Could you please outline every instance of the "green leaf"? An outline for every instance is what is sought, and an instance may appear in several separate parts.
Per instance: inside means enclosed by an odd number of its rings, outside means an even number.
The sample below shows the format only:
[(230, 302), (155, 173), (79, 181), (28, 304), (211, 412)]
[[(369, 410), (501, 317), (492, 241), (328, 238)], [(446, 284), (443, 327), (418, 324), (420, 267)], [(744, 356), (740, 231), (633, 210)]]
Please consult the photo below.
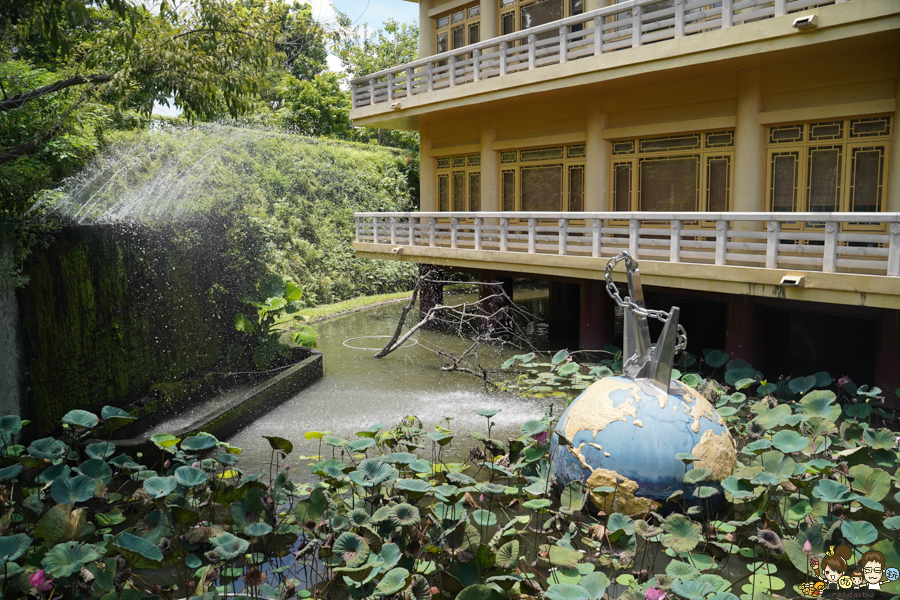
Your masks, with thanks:
[(83, 462), (78, 466), (78, 470), (83, 474), (94, 479), (99, 479), (105, 484), (109, 483), (112, 477), (112, 470), (106, 462), (100, 459), (90, 459)]
[(267, 440), (271, 448), (277, 450), (281, 450), (286, 454), (290, 454), (293, 449), (293, 445), (290, 441), (280, 437), (272, 436), (262, 436)]
[(704, 467), (693, 467), (685, 473), (683, 478), (685, 483), (691, 484), (695, 484), (706, 479), (712, 475), (712, 471), (708, 468)]
[(488, 418), (492, 418), (502, 410), (500, 409), (478, 409), (474, 412), (481, 416)]
[(851, 485), (853, 489), (870, 499), (879, 502), (885, 498), (890, 491), (891, 483), (891, 478), (889, 474), (881, 469), (876, 468), (872, 468), (864, 464), (854, 466), (849, 469), (849, 473), (853, 480)]
[(488, 510), (480, 509), (472, 512), (472, 517), (475, 524), (482, 527), (491, 527), (497, 524), (497, 516)]
[(255, 330), (255, 326), (253, 322), (249, 319), (242, 313), (237, 313), (235, 321), (235, 326), (236, 330), (246, 333), (253, 333)]
[(841, 532), (848, 541), (856, 546), (867, 545), (875, 541), (878, 537), (878, 531), (871, 523), (863, 521), (856, 521), (844, 520), (841, 526)]
[(518, 560), (520, 547), (519, 546), (519, 541), (514, 539), (500, 547), (495, 557), (497, 566), (504, 569), (512, 568)]
[(719, 350), (713, 350), (706, 354), (704, 358), (705, 362), (710, 366), (714, 368), (718, 368), (726, 364), (729, 359), (729, 355)]
[(685, 465), (690, 464), (701, 459), (698, 457), (690, 453), (677, 453), (674, 458), (681, 461), (685, 463)]
[(673, 560), (667, 566), (665, 571), (667, 575), (675, 579), (691, 581), (700, 576), (700, 572), (697, 568), (690, 564), (682, 561)]
[(204, 451), (215, 447), (217, 442), (216, 438), (209, 436), (201, 436), (191, 436), (186, 438), (180, 443), (183, 450), (191, 452)]
[(626, 535), (633, 535), (635, 531), (635, 525), (634, 520), (630, 517), (621, 513), (615, 512), (608, 518), (607, 529), (610, 534), (613, 534), (619, 531), (624, 531)]
[(425, 481), (420, 479), (399, 479), (393, 482), (393, 489), (408, 492), (412, 497), (417, 498), (435, 489)]
[(378, 556), (383, 563), (382, 570), (387, 571), (394, 567), (399, 561), (402, 555), (402, 554), (397, 544), (391, 542), (383, 544), (381, 551)]
[(371, 438), (362, 438), (350, 442), (347, 446), (347, 451), (354, 453), (363, 452), (376, 445), (375, 440)]
[(67, 542), (55, 545), (42, 559), (41, 564), (48, 576), (55, 579), (68, 577), (80, 570), (82, 566), (100, 559), (104, 551), (99, 547), (94, 545), (72, 542)]
[(27, 449), (28, 454), (35, 458), (42, 459), (54, 460), (63, 456), (66, 452), (66, 446), (62, 442), (52, 438), (41, 438), (31, 443)]
[(583, 509), (587, 496), (585, 492), (583, 483), (580, 481), (574, 481), (569, 483), (562, 492), (560, 499), (560, 506), (570, 511), (579, 511)]
[(661, 539), (664, 546), (678, 552), (689, 552), (694, 549), (701, 540), (701, 525), (690, 520), (682, 515), (676, 514), (671, 514), (663, 521), (662, 526), (664, 533)]
[(554, 545), (549, 547), (548, 559), (551, 565), (565, 567), (574, 567), (582, 557), (581, 552), (560, 546)]
[(13, 562), (19, 559), (28, 549), (32, 543), (32, 539), (28, 536), (22, 533), (13, 535), (0, 537), (0, 564), (4, 565), (9, 562)]
[(809, 376), (805, 377), (801, 377), (790, 379), (789, 386), (790, 390), (798, 394), (803, 394), (817, 386), (817, 378), (814, 376)]
[(686, 385), (692, 388), (696, 388), (700, 386), (703, 380), (702, 377), (697, 374), (693, 373), (688, 373), (681, 376), (681, 381)]
[(815, 390), (804, 395), (799, 404), (798, 412), (809, 417), (820, 417), (831, 421), (835, 421), (841, 416), (841, 407), (835, 404), (835, 393), (829, 390)]
[(694, 492), (694, 497), (703, 499), (711, 497), (720, 493), (720, 490), (714, 487), (706, 486), (699, 486)]
[(590, 594), (585, 588), (578, 585), (566, 584), (552, 584), (543, 595), (550, 600), (591, 600)]
[(894, 516), (884, 520), (883, 525), (889, 530), (895, 531), (900, 530), (900, 516)]
[(892, 449), (895, 444), (895, 436), (891, 431), (885, 428), (874, 430), (870, 428), (865, 430), (863, 437), (866, 444), (873, 448), (877, 449), (888, 450)]
[(5, 481), (17, 478), (23, 469), (23, 465), (19, 464), (16, 464), (0, 469), (0, 481)]
[(153, 434), (150, 439), (154, 444), (162, 448), (167, 448), (175, 445), (181, 440), (175, 436), (168, 434)]
[(249, 525), (244, 530), (246, 534), (255, 537), (262, 537), (272, 532), (273, 530), (272, 526), (267, 523), (263, 522), (257, 522)]
[(741, 368), (728, 369), (725, 374), (725, 379), (727, 383), (741, 389), (741, 388), (735, 385), (739, 380), (748, 379), (752, 381), (756, 379), (758, 375), (754, 369), (745, 367)]
[(127, 532), (122, 532), (114, 543), (115, 546), (121, 550), (123, 555), (132, 567), (140, 569), (158, 567), (163, 558), (161, 550), (155, 545), (139, 537)]
[(85, 451), (88, 456), (93, 459), (106, 459), (110, 457), (115, 453), (116, 445), (111, 442), (100, 442), (89, 444), (85, 449)]
[(200, 469), (189, 466), (181, 466), (176, 469), (174, 476), (177, 482), (182, 486), (191, 488), (205, 484), (207, 481), (207, 474)]
[(406, 587), (410, 574), (406, 569), (399, 567), (395, 567), (386, 573), (374, 590), (374, 596), (389, 596), (395, 594)]
[(772, 437), (772, 441), (775, 447), (782, 452), (787, 453), (797, 452), (806, 448), (809, 444), (809, 438), (801, 435), (794, 431), (789, 429), (784, 429), (779, 431)]
[(557, 365), (562, 363), (569, 358), (569, 354), (567, 350), (560, 350), (552, 357), (551, 362), (552, 365)]
[(392, 508), (389, 515), (389, 519), (395, 526), (402, 527), (407, 527), (419, 524), (421, 520), (421, 516), (418, 508), (406, 503), (402, 503)]
[(842, 503), (851, 501), (855, 496), (845, 484), (829, 479), (822, 479), (817, 482), (813, 488), (813, 495), (823, 501), (830, 503)]
[(249, 541), (237, 537), (229, 533), (223, 533), (209, 539), (214, 549), (224, 560), (231, 560), (246, 553), (249, 548)]
[(578, 585), (586, 589), (589, 596), (589, 600), (600, 600), (611, 583), (606, 574), (601, 572), (592, 572), (582, 578)]
[(521, 434), (526, 437), (532, 437), (541, 433), (545, 432), (548, 428), (547, 424), (539, 420), (528, 420), (523, 423), (520, 428)]
[(538, 511), (548, 508), (552, 505), (551, 501), (547, 499), (534, 499), (526, 502), (521, 505), (527, 509)]
[(107, 405), (102, 408), (100, 418), (105, 421), (110, 421), (116, 425), (121, 425), (134, 420), (137, 418), (127, 412), (119, 408)]
[(96, 489), (96, 487), (93, 479), (85, 475), (78, 475), (71, 478), (65, 475), (62, 475), (54, 480), (51, 486), (51, 494), (56, 501), (61, 504), (72, 504), (85, 501), (93, 497)]
[(94, 414), (84, 410), (77, 409), (68, 412), (62, 417), (62, 422), (77, 428), (88, 429), (92, 428), (98, 425), (100, 419)]
[(185, 558), (185, 563), (188, 568), (192, 569), (196, 569), (201, 566), (202, 562), (199, 558), (192, 554), (188, 554)]
[(672, 590), (682, 598), (686, 600), (702, 600), (708, 595), (714, 592), (715, 588), (710, 584), (704, 581), (694, 580), (696, 581), (685, 581), (681, 579), (676, 579), (672, 586)]

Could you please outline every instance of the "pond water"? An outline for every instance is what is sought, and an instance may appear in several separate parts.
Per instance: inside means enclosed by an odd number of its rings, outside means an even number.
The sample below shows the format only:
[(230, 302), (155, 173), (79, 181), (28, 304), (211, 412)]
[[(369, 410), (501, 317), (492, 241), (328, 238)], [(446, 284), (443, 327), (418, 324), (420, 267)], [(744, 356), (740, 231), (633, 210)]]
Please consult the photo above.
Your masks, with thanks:
[[(246, 427), (227, 441), (243, 449), (240, 466), (247, 472), (263, 471), (270, 458), (270, 447), (263, 435), (282, 437), (291, 441), (295, 449), (293, 455), (316, 455), (320, 449), (318, 440), (305, 440), (305, 432), (326, 430), (347, 440), (357, 439), (355, 434), (377, 423), (386, 423), (386, 429), (396, 425), (406, 416), (415, 415), (421, 420), (426, 431), (433, 431), (436, 425), (449, 426), (455, 435), (461, 436), (475, 431), (486, 432), (486, 419), (473, 412), (478, 409), (502, 409), (494, 418), (493, 438), (502, 439), (519, 436), (518, 427), (526, 420), (540, 418), (554, 400), (556, 412), (561, 412), (566, 405), (559, 399), (532, 399), (486, 391), (483, 382), (472, 375), (440, 371), (441, 360), (432, 350), (439, 347), (459, 354), (469, 345), (467, 341), (446, 333), (418, 330), (411, 343), (382, 359), (374, 359), (373, 355), (388, 339), (364, 336), (389, 336), (395, 329), (406, 300), (342, 316), (313, 325), (319, 334), (318, 345), (324, 356), (324, 378)], [(541, 349), (547, 349), (547, 325), (540, 320), (546, 312), (547, 292), (545, 288), (516, 289), (514, 301), (537, 317), (527, 330), (531, 342)], [(478, 350), (479, 363), (488, 369), (497, 369), (507, 358), (524, 350), (483, 345)], [(444, 461), (462, 461), (476, 442), (458, 436), (444, 454)], [(290, 457), (293, 481), (311, 481), (308, 468), (312, 460), (295, 461)], [(477, 301), (477, 294), (446, 293), (444, 304)], [(324, 447), (325, 458), (331, 458), (330, 447)], [(372, 348), (368, 350), (355, 349), (348, 346)]]

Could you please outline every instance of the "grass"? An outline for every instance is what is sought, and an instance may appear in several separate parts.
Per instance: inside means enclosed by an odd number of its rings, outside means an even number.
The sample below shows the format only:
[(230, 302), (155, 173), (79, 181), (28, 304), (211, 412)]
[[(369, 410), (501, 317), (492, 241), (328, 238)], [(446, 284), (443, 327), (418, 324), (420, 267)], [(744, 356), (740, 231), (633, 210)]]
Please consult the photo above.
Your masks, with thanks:
[(316, 307), (305, 309), (301, 313), (310, 318), (310, 322), (317, 322), (325, 320), (373, 306), (408, 298), (412, 295), (412, 291), (402, 291), (393, 293), (368, 296), (362, 296), (335, 303), (322, 305)]

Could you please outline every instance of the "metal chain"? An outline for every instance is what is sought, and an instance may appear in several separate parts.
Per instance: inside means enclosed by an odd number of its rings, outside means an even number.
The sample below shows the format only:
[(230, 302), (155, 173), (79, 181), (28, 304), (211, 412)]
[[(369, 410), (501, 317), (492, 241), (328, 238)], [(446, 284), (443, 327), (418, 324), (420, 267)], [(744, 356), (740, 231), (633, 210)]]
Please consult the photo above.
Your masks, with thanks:
[[(624, 259), (626, 268), (631, 273), (638, 271), (638, 265), (628, 252), (623, 252), (608, 261), (605, 271), (606, 288), (609, 294), (618, 306), (631, 311), (634, 315), (657, 319), (664, 323), (668, 322), (670, 315), (667, 311), (642, 308), (629, 297), (622, 298), (617, 287), (612, 280), (612, 276), (615, 266)], [(687, 334), (680, 322), (677, 326), (677, 334), (678, 340), (675, 347), (675, 353), (685, 350), (687, 343)]]

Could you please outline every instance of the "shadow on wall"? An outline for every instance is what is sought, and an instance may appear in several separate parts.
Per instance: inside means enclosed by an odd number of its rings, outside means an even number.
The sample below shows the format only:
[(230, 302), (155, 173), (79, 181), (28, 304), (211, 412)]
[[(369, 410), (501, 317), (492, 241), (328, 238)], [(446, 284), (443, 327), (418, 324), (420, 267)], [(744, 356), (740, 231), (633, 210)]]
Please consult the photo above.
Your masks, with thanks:
[(14, 249), (13, 234), (0, 227), (0, 415), (6, 414), (23, 415), (25, 387), (20, 314), (13, 281), (4, 274), (12, 271), (5, 268), (12, 265)]

